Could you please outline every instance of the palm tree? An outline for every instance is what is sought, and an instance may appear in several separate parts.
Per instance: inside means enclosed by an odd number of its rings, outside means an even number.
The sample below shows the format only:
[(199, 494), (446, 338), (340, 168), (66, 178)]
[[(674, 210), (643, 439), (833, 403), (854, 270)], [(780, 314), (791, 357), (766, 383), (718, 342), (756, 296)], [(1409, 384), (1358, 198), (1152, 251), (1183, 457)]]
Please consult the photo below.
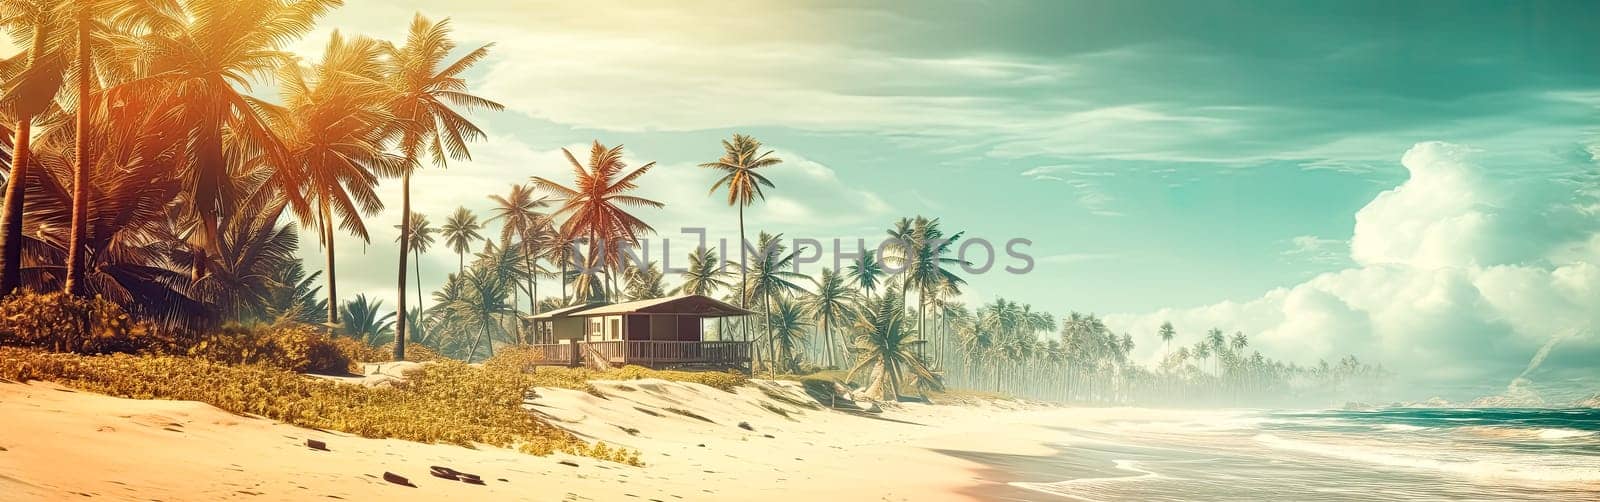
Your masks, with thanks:
[(2, 214), (3, 230), (0, 234), (0, 296), (8, 295), (19, 286), (23, 235), (23, 215), (26, 192), (23, 187), (27, 185), (33, 162), (30, 157), (33, 119), (51, 109), (64, 77), (66, 62), (59, 54), (50, 52), (46, 36), (56, 28), (57, 19), (49, 1), (35, 0), (0, 0), (0, 11), (10, 13), (0, 17), (0, 28), (32, 41), (26, 50), (9, 60), (0, 61), (0, 78), (6, 81), (0, 85), (0, 106), (9, 110), (16, 120), (9, 175)]
[(536, 210), (549, 206), (547, 200), (542, 197), (534, 198), (534, 191), (530, 186), (522, 184), (513, 184), (511, 192), (507, 196), (494, 195), (488, 196), (496, 204), (492, 210), (494, 214), (486, 222), (503, 221), (500, 236), (500, 245), (509, 249), (513, 243), (513, 238), (520, 239), (516, 246), (529, 284), (531, 310), (537, 315), (537, 273), (536, 264), (531, 258), (539, 252), (537, 239), (539, 227), (545, 222), (546, 217)]
[(862, 306), (861, 313), (853, 328), (859, 358), (847, 376), (847, 380), (854, 380), (856, 374), (864, 370), (870, 370), (873, 379), (866, 392), (883, 400), (898, 400), (903, 378), (908, 377), (926, 382), (938, 382), (939, 378), (917, 355), (912, 347), (916, 338), (916, 328), (908, 322), (902, 294), (888, 290), (882, 297), (867, 300)]
[[(750, 266), (745, 289), (752, 297), (761, 299), (763, 316), (769, 315), (772, 310), (771, 302), (787, 293), (794, 292), (804, 292), (804, 289), (793, 281), (803, 276), (793, 271), (796, 252), (785, 254), (786, 248), (781, 244), (782, 234), (770, 235), (764, 232), (758, 237), (756, 261)], [(768, 350), (768, 358), (773, 362), (787, 360), (787, 354), (779, 354), (770, 323), (769, 323), (767, 336)]]
[(136, 40), (131, 53), (149, 56), (137, 66), (136, 78), (123, 85), (130, 94), (156, 93), (171, 98), (166, 106), (184, 118), (180, 133), (193, 138), (180, 165), (186, 172), (185, 216), (196, 222), (189, 238), (196, 250), (194, 272), (196, 279), (206, 275), (209, 257), (216, 254), (220, 222), (237, 203), (237, 182), (245, 176), (232, 153), (252, 150), (264, 157), (263, 168), (277, 191), (268, 193), (285, 197), (301, 223), (310, 224), (319, 219), (305, 197), (299, 177), (305, 173), (285, 150), (274, 127), (268, 124), (264, 115), (274, 107), (252, 94), (249, 84), (291, 61), (281, 49), (313, 30), (315, 20), (342, 3), (338, 0), (188, 0), (182, 4), (188, 11), (173, 17), (179, 21), (167, 29), (153, 30)]
[(271, 120), (283, 131), (282, 140), (286, 153), (303, 170), (305, 186), (319, 208), (319, 220), (326, 256), (329, 303), (329, 325), (339, 324), (335, 259), (335, 225), (368, 242), (370, 237), (362, 218), (378, 212), (384, 207), (375, 190), (379, 174), (392, 175), (401, 172), (403, 159), (389, 153), (384, 148), (381, 127), (393, 120), (383, 106), (388, 90), (381, 78), (380, 47), (376, 41), (363, 37), (347, 40), (335, 30), (327, 44), (323, 63), (308, 68), (297, 64), (283, 66), (278, 74), (285, 108)]
[(314, 272), (308, 275), (300, 261), (296, 260), (287, 265), (272, 272), (268, 278), (276, 285), (261, 305), (263, 321), (269, 324), (275, 324), (281, 321), (290, 321), (307, 324), (321, 323), (326, 321), (326, 299), (320, 295), (320, 287), (315, 285), (321, 272)]
[(851, 265), (847, 266), (848, 277), (853, 285), (865, 295), (871, 296), (876, 290), (885, 272), (874, 250), (865, 250)]
[(351, 301), (345, 303), (342, 308), (343, 313), (341, 317), (344, 321), (339, 331), (346, 336), (362, 341), (370, 346), (380, 346), (390, 342), (395, 336), (395, 312), (382, 312), (382, 300), (370, 300), (362, 294)]
[(806, 330), (813, 325), (806, 319), (805, 307), (798, 303), (786, 298), (780, 298), (774, 305), (774, 309), (767, 317), (767, 324), (777, 343), (783, 356), (776, 365), (778, 370), (792, 373), (798, 370), (798, 357), (793, 355), (796, 347), (802, 343), (806, 335)]
[(919, 216), (908, 223), (903, 218), (895, 229), (890, 230), (891, 244), (889, 248), (897, 253), (891, 258), (899, 262), (905, 289), (908, 293), (914, 289), (918, 294), (918, 323), (919, 329), (925, 326), (926, 308), (933, 293), (942, 289), (959, 295), (959, 286), (966, 282), (946, 267), (966, 264), (960, 259), (945, 256), (955, 250), (956, 243), (964, 233), (958, 232), (947, 237), (940, 227), (940, 221), (936, 218), (930, 219)]
[[(837, 350), (834, 346), (831, 328), (847, 317), (850, 309), (851, 294), (844, 282), (842, 275), (831, 269), (824, 268), (819, 276), (812, 278), (814, 291), (807, 296), (805, 306), (810, 314), (820, 326), (825, 343), (828, 366), (838, 366), (835, 357)], [(839, 349), (845, 348), (842, 338)]]
[[(416, 308), (422, 308), (423, 304), (422, 287), (420, 283), (420, 254), (428, 251), (435, 242), (435, 235), (438, 230), (432, 227), (427, 216), (416, 212), (407, 220), (410, 229), (402, 229), (401, 234), (396, 241), (405, 240), (402, 244), (402, 249), (410, 250), (413, 255), (413, 262), (417, 303)], [(397, 331), (404, 332), (407, 328), (415, 326), (409, 319), (398, 324)], [(399, 224), (395, 228), (400, 229)], [(403, 360), (402, 357), (395, 360)]]
[(473, 340), (466, 354), (466, 360), (470, 363), (476, 355), (480, 342), (487, 346), (487, 357), (494, 357), (493, 342), (497, 335), (503, 337), (506, 333), (501, 319), (512, 312), (511, 306), (507, 303), (508, 287), (504, 277), (484, 268), (475, 267), (467, 271), (462, 281), (461, 295), (447, 307), (454, 312), (455, 321), (459, 323), (453, 328), (462, 333), (473, 333)]
[(673, 290), (673, 294), (689, 294), (709, 296), (715, 295), (715, 291), (732, 286), (726, 279), (730, 274), (720, 262), (715, 250), (700, 247), (688, 255), (689, 265), (681, 274), (682, 284)]
[(663, 275), (657, 263), (651, 261), (645, 268), (629, 267), (624, 274), (625, 284), (623, 295), (628, 301), (633, 301), (660, 298), (667, 296), (666, 289), (663, 283)]
[[(162, 25), (171, 24), (171, 16), (177, 5), (136, 0), (73, 0), (70, 4), (62, 3), (55, 6), (55, 16), (69, 24), (72, 34), (69, 39), (57, 40), (63, 52), (69, 48), (72, 52), (70, 68), (66, 72), (75, 78), (75, 94), (67, 96), (74, 105), (74, 163), (72, 216), (68, 242), (67, 274), (64, 288), (76, 296), (84, 293), (84, 248), (87, 238), (91, 175), (90, 121), (97, 105), (98, 95), (94, 93), (103, 87), (102, 75), (123, 73), (103, 67), (110, 65), (130, 65), (131, 60), (96, 61), (92, 55), (101, 50), (100, 41), (125, 34), (127, 30), (137, 29), (155, 20), (166, 18)], [(32, 17), (36, 6), (22, 5), (24, 17)], [(35, 39), (42, 32), (35, 31)]]
[(1158, 330), (1158, 338), (1165, 344), (1167, 355), (1170, 356), (1170, 349), (1171, 341), (1176, 337), (1176, 332), (1172, 324), (1168, 321), (1164, 321)]
[[(638, 235), (655, 231), (649, 225), (622, 208), (628, 206), (635, 207), (662, 208), (665, 204), (652, 200), (626, 194), (638, 188), (637, 181), (655, 165), (653, 161), (624, 174), (627, 166), (623, 161), (623, 147), (619, 145), (609, 149), (595, 140), (587, 166), (580, 162), (566, 148), (562, 150), (574, 170), (574, 186), (568, 187), (538, 176), (532, 177), (535, 187), (553, 192), (564, 203), (551, 216), (567, 216), (559, 231), (567, 240), (586, 236), (589, 249), (586, 266), (588, 274), (617, 270), (621, 260), (619, 245), (605, 245), (607, 241), (632, 245), (638, 243)], [(615, 274), (607, 273), (608, 280)]]
[(1227, 350), (1226, 336), (1219, 328), (1212, 328), (1207, 334), (1206, 340), (1203, 342), (1209, 345), (1210, 352), (1216, 357), (1216, 362), (1217, 366), (1214, 366), (1218, 376), (1221, 377), (1221, 370), (1220, 365), (1222, 361), (1222, 357)]
[[(449, 19), (434, 23), (419, 14), (413, 18), (405, 45), (400, 47), (385, 44), (389, 67), (387, 73), (393, 85), (393, 96), (387, 107), (396, 120), (392, 125), (400, 139), (399, 146), (405, 167), (401, 175), (402, 191), (402, 216), (398, 271), (399, 281), (398, 311), (407, 311), (405, 296), (407, 246), (415, 241), (406, 235), (414, 226), (407, 220), (412, 217), (410, 191), (410, 177), (424, 151), (430, 154), (435, 165), (444, 168), (448, 159), (470, 160), (467, 141), (484, 139), (486, 134), (452, 108), (502, 110), (501, 104), (467, 93), (467, 84), (462, 74), (487, 56), (489, 46), (478, 47), (450, 64), (444, 64), (455, 45), (449, 38)], [(399, 334), (394, 353), (395, 360), (404, 360), (407, 324), (405, 318), (396, 326)]]
[[(727, 279), (731, 274), (720, 260), (715, 250), (700, 247), (688, 254), (689, 266), (680, 273), (682, 283), (672, 290), (673, 294), (690, 294), (708, 296), (714, 296), (718, 290), (732, 287)], [(719, 340), (725, 339), (724, 318), (718, 317), (717, 334)]]
[(757, 170), (782, 163), (782, 159), (771, 156), (772, 151), (761, 152), (763, 144), (751, 136), (735, 134), (731, 139), (722, 141), (724, 152), (723, 156), (712, 162), (700, 165), (705, 168), (717, 169), (725, 174), (710, 187), (709, 193), (714, 193), (721, 187), (726, 186), (729, 206), (738, 206), (740, 237), (736, 246), (740, 251), (740, 306), (745, 307), (749, 296), (745, 288), (747, 281), (746, 242), (744, 220), (744, 208), (750, 206), (756, 198), (764, 199), (763, 185), (774, 188), (774, 184)]
[(472, 250), (472, 245), (484, 239), (479, 232), (483, 228), (476, 215), (464, 207), (460, 207), (447, 219), (441, 230), (441, 234), (452, 251), (458, 254), (458, 275), (465, 275), (464, 256)]

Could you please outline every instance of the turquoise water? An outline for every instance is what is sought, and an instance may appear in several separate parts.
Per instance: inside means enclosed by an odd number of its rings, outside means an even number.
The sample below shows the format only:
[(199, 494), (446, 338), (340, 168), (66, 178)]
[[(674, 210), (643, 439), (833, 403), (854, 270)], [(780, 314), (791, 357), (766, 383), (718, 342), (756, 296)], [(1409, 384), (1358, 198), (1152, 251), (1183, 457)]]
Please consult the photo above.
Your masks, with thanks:
[(1379, 410), (1177, 412), (1146, 410), (1088, 418), (1053, 429), (1060, 435), (1048, 441), (1061, 452), (1049, 458), (962, 454), (1006, 473), (1007, 488), (981, 494), (982, 498), (998, 500), (1171, 501), (1184, 500), (1293, 500), (1297, 501), (1394, 500), (1600, 500), (1600, 409), (1434, 409), (1400, 408)]

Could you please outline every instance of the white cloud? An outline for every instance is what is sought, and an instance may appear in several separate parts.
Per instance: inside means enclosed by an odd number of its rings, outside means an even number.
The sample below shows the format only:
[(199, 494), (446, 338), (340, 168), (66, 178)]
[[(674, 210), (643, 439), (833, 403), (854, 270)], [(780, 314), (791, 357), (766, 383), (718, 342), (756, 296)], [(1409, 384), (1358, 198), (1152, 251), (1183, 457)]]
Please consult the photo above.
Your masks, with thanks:
[[(1421, 383), (1412, 391), (1466, 385), (1486, 387), (1508, 383), (1539, 348), (1555, 337), (1577, 333), (1555, 350), (1592, 350), (1600, 340), (1593, 330), (1600, 325), (1600, 237), (1594, 223), (1562, 217), (1575, 212), (1573, 187), (1556, 183), (1527, 187), (1492, 178), (1469, 160), (1471, 150), (1456, 145), (1429, 143), (1415, 145), (1402, 159), (1412, 178), (1379, 196), (1358, 212), (1350, 250), (1355, 267), (1319, 275), (1302, 284), (1273, 290), (1257, 299), (1184, 309), (1166, 309), (1148, 314), (1110, 316), (1106, 321), (1117, 329), (1151, 334), (1162, 321), (1170, 319), (1191, 342), (1212, 326), (1249, 333), (1264, 353), (1305, 364), (1350, 354), (1397, 369), (1404, 379)], [(1300, 249), (1322, 250), (1336, 242), (1307, 236), (1295, 240)]]
[(1079, 206), (1091, 214), (1098, 216), (1123, 216), (1123, 213), (1112, 208), (1118, 199), (1102, 188), (1096, 178), (1112, 176), (1114, 172), (1077, 165), (1047, 165), (1027, 169), (1020, 175), (1039, 181), (1051, 181), (1062, 182), (1070, 187)]
[(1293, 260), (1300, 260), (1323, 264), (1340, 263), (1347, 263), (1349, 254), (1349, 242), (1342, 240), (1324, 238), (1312, 235), (1303, 235), (1291, 238), (1288, 243), (1290, 247), (1283, 252), (1284, 256)]

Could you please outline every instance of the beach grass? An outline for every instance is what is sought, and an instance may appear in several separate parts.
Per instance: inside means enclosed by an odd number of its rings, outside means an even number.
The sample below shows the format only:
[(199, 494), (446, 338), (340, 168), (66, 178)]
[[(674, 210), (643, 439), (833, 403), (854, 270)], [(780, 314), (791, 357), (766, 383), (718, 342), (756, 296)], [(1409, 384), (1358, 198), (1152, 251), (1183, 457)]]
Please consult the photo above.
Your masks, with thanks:
[(370, 438), (388, 438), (474, 447), (480, 445), (509, 448), (540, 456), (560, 452), (637, 465), (639, 452), (598, 444), (591, 445), (521, 408), (526, 391), (537, 384), (533, 375), (475, 367), (454, 360), (424, 365), (402, 384), (389, 387), (366, 387), (313, 378), (263, 364), (230, 365), (196, 357), (116, 355), (93, 356), (0, 346), (0, 378), (15, 381), (41, 380), (124, 398), (200, 401), (234, 413), (255, 415), (299, 426), (344, 432)]

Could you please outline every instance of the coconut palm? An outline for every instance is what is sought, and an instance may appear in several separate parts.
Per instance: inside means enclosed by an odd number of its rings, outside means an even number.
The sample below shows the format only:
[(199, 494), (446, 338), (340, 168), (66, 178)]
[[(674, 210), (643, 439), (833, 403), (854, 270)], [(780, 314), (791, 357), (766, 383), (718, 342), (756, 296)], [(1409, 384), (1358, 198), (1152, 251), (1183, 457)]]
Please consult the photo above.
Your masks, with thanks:
[(326, 322), (326, 299), (320, 295), (320, 287), (315, 285), (319, 278), (321, 271), (315, 272), (308, 275), (300, 261), (296, 260), (288, 265), (273, 271), (269, 277), (275, 285), (261, 306), (262, 315), (260, 320), (268, 324), (275, 324), (286, 321), (309, 324)]
[(34, 118), (50, 110), (63, 81), (67, 62), (60, 52), (51, 52), (46, 37), (58, 27), (60, 20), (53, 1), (37, 0), (0, 0), (0, 19), (0, 28), (11, 33), (18, 41), (29, 40), (25, 50), (8, 60), (0, 61), (0, 111), (7, 111), (15, 120), (10, 162), (3, 211), (0, 215), (0, 262), (0, 296), (9, 295), (19, 285), (23, 237), (22, 230), (26, 187), (34, 163), (30, 157)]
[(206, 275), (210, 256), (216, 254), (220, 223), (238, 203), (240, 180), (248, 176), (238, 159), (237, 152), (257, 152), (265, 159), (252, 169), (263, 171), (277, 191), (259, 192), (284, 197), (301, 223), (312, 224), (323, 218), (304, 197), (308, 190), (301, 188), (302, 163), (292, 160), (277, 135), (282, 130), (269, 124), (266, 115), (273, 107), (253, 94), (249, 85), (292, 61), (281, 49), (313, 30), (315, 20), (340, 4), (340, 0), (187, 0), (181, 4), (186, 9), (169, 29), (152, 30), (130, 42), (125, 52), (147, 56), (137, 67), (136, 78), (123, 85), (129, 94), (159, 94), (170, 99), (166, 107), (183, 117), (180, 133), (192, 138), (180, 164), (185, 180), (184, 218), (195, 223), (188, 240), (198, 251), (193, 267), (196, 278)]
[(883, 400), (897, 400), (905, 378), (930, 382), (938, 382), (939, 378), (914, 351), (913, 346), (916, 339), (916, 329), (907, 318), (902, 293), (892, 290), (877, 298), (869, 299), (863, 304), (860, 315), (853, 328), (858, 357), (856, 364), (850, 370), (847, 380), (854, 380), (856, 374), (864, 370), (870, 371), (872, 379), (866, 392)]
[[(128, 107), (98, 107), (89, 133), (98, 138), (100, 153), (94, 157), (89, 221), (93, 223), (85, 236), (84, 247), (88, 251), (82, 288), (85, 295), (97, 295), (122, 306), (132, 315), (168, 327), (205, 330), (217, 317), (218, 309), (192, 296), (186, 274), (172, 266), (171, 258), (183, 254), (170, 214), (183, 188), (174, 153), (181, 150), (181, 141), (173, 136), (154, 133), (175, 127), (175, 114), (141, 107), (152, 103), (131, 95)], [(64, 288), (74, 190), (71, 180), (76, 176), (74, 128), (55, 128), (56, 133), (39, 136), (30, 155), (38, 171), (31, 177), (25, 217), (21, 285), (36, 291), (52, 291)]]
[(447, 219), (440, 232), (447, 246), (454, 252), (458, 254), (458, 275), (465, 275), (464, 257), (476, 242), (483, 240), (483, 236), (479, 233), (483, 228), (476, 215), (464, 207), (459, 208)]
[(1172, 324), (1164, 321), (1158, 330), (1158, 337), (1166, 347), (1166, 351), (1170, 356), (1170, 348), (1171, 342), (1176, 336), (1176, 332)]
[[(432, 227), (430, 222), (426, 215), (415, 213), (407, 220), (410, 229), (403, 229), (396, 241), (405, 240), (401, 247), (413, 253), (414, 280), (417, 297), (417, 304), (415, 308), (423, 308), (422, 287), (420, 283), (420, 254), (427, 252), (435, 242), (435, 234), (439, 231)], [(397, 325), (397, 331), (403, 332), (415, 325), (408, 319)], [(420, 337), (410, 336), (414, 339)], [(400, 229), (399, 224), (395, 228)], [(403, 360), (402, 357), (395, 360)]]
[(807, 319), (808, 313), (803, 305), (788, 298), (781, 298), (774, 302), (772, 312), (766, 317), (769, 328), (783, 356), (776, 364), (776, 370), (792, 373), (798, 371), (799, 363), (796, 348), (801, 345), (806, 337), (807, 331), (812, 325)]
[[(547, 217), (537, 210), (549, 206), (547, 199), (534, 196), (534, 191), (530, 186), (522, 184), (513, 184), (510, 192), (507, 196), (495, 195), (488, 196), (496, 204), (491, 210), (493, 215), (485, 222), (502, 221), (500, 236), (500, 245), (509, 249), (514, 243), (521, 262), (519, 266), (523, 269), (521, 276), (526, 276), (530, 294), (530, 309), (537, 315), (537, 266), (534, 258), (540, 251), (539, 228), (546, 223)], [(513, 307), (519, 302), (513, 301)], [(513, 283), (514, 292), (517, 286)]]
[[(412, 217), (410, 190), (411, 173), (419, 163), (419, 158), (425, 151), (439, 168), (446, 167), (447, 159), (470, 160), (467, 142), (485, 139), (485, 134), (455, 109), (502, 111), (502, 105), (467, 92), (467, 82), (461, 75), (487, 56), (489, 46), (481, 46), (451, 63), (446, 62), (455, 45), (450, 38), (449, 19), (435, 23), (419, 14), (414, 17), (404, 46), (384, 45), (389, 67), (387, 71), (393, 89), (388, 108), (394, 118), (390, 132), (399, 138), (399, 147), (405, 168), (401, 175), (402, 216), (398, 271), (398, 310), (407, 311), (405, 296), (407, 246), (415, 241), (406, 234), (416, 226), (406, 220)], [(402, 318), (397, 327), (399, 335), (394, 352), (395, 360), (404, 360), (407, 320)]]
[[(699, 247), (688, 255), (689, 266), (680, 273), (682, 283), (672, 290), (673, 294), (691, 294), (707, 296), (715, 296), (718, 291), (732, 287), (728, 279), (731, 274), (720, 260), (715, 250)], [(717, 332), (718, 339), (725, 339), (725, 318), (718, 317)]]
[(746, 302), (750, 296), (744, 288), (748, 282), (746, 277), (747, 261), (744, 210), (758, 198), (765, 200), (762, 186), (772, 188), (776, 186), (758, 170), (780, 164), (783, 160), (772, 156), (772, 150), (762, 152), (763, 144), (753, 137), (736, 133), (731, 139), (721, 141), (725, 153), (717, 160), (702, 164), (701, 167), (715, 169), (724, 173), (710, 188), (709, 193), (716, 193), (719, 188), (726, 187), (729, 206), (737, 206), (740, 231), (739, 241), (736, 246), (740, 251), (740, 307), (747, 307)]
[(939, 219), (919, 216), (912, 220), (901, 219), (889, 233), (891, 239), (887, 248), (894, 253), (884, 258), (896, 262), (907, 293), (915, 290), (918, 295), (918, 323), (919, 329), (925, 326), (927, 306), (933, 293), (943, 290), (953, 296), (959, 294), (959, 287), (966, 282), (952, 271), (955, 266), (966, 264), (962, 259), (946, 256), (955, 250), (957, 243), (964, 233), (960, 232), (946, 236), (940, 226)]
[[(123, 35), (129, 30), (148, 29), (152, 23), (163, 28), (175, 27), (178, 7), (174, 2), (162, 0), (73, 0), (59, 5), (60, 17), (67, 21), (72, 32), (70, 44), (72, 64), (69, 73), (75, 80), (75, 93), (68, 97), (74, 105), (74, 163), (72, 216), (69, 237), (65, 289), (72, 294), (81, 296), (86, 292), (84, 281), (89, 208), (91, 196), (91, 116), (95, 111), (100, 91), (106, 83), (101, 81), (102, 76), (128, 72), (105, 68), (109, 66), (126, 67), (134, 63), (126, 52), (108, 52), (122, 57), (106, 62), (102, 44), (106, 38)], [(100, 61), (96, 61), (96, 53), (101, 53)]]
[(644, 268), (630, 267), (624, 272), (624, 279), (625, 287), (623, 293), (624, 298), (631, 301), (660, 298), (667, 296), (666, 288), (663, 283), (663, 276), (657, 262), (650, 262)]
[(636, 245), (639, 235), (655, 231), (649, 225), (623, 208), (630, 207), (661, 208), (663, 203), (628, 194), (638, 188), (637, 181), (656, 164), (651, 162), (623, 174), (627, 167), (623, 160), (623, 149), (621, 145), (609, 148), (595, 141), (587, 164), (581, 163), (566, 148), (562, 150), (574, 170), (574, 185), (568, 187), (539, 176), (532, 177), (535, 187), (555, 194), (563, 203), (551, 216), (565, 216), (560, 232), (567, 239), (586, 238), (589, 247), (586, 266), (588, 274), (605, 272), (608, 279), (613, 278), (621, 263), (620, 245)]
[(507, 335), (503, 322), (504, 318), (512, 313), (511, 305), (507, 301), (510, 287), (503, 276), (485, 268), (475, 267), (466, 272), (461, 282), (461, 295), (447, 306), (454, 314), (454, 321), (458, 323), (453, 328), (460, 333), (472, 335), (472, 342), (466, 353), (466, 360), (470, 363), (476, 355), (480, 344), (487, 347), (487, 357), (494, 357), (493, 343), (496, 338), (502, 338)]
[(876, 250), (865, 250), (846, 268), (850, 282), (865, 295), (871, 296), (876, 290), (885, 273), (881, 263), (876, 255)]
[(682, 283), (673, 290), (673, 294), (689, 294), (709, 296), (714, 296), (717, 291), (731, 286), (727, 279), (731, 274), (720, 261), (716, 251), (703, 246), (688, 254), (689, 266), (680, 274)]
[(372, 346), (380, 346), (393, 340), (395, 336), (394, 326), (396, 316), (394, 312), (382, 312), (382, 300), (369, 300), (363, 293), (343, 305), (341, 318), (343, 322), (339, 331), (343, 335), (362, 341)]
[(1214, 368), (1219, 376), (1221, 375), (1220, 366), (1222, 362), (1222, 357), (1228, 349), (1226, 334), (1217, 328), (1213, 328), (1207, 332), (1206, 339), (1202, 342), (1209, 346), (1209, 352), (1216, 357), (1216, 365)]
[(381, 128), (393, 120), (384, 106), (389, 91), (381, 76), (380, 46), (376, 41), (363, 37), (347, 39), (335, 30), (326, 46), (323, 63), (308, 67), (299, 64), (281, 66), (278, 76), (284, 107), (271, 121), (281, 133), (284, 151), (304, 173), (304, 187), (319, 209), (318, 223), (326, 252), (330, 326), (339, 324), (335, 251), (335, 226), (367, 242), (371, 239), (362, 217), (381, 212), (383, 205), (375, 190), (379, 175), (396, 175), (403, 169), (403, 159), (386, 151)]
[[(786, 252), (786, 248), (782, 243), (782, 234), (771, 235), (764, 232), (759, 235), (754, 260), (750, 265), (744, 288), (753, 299), (760, 298), (764, 317), (772, 311), (772, 302), (789, 293), (805, 292), (803, 288), (794, 281), (804, 276), (793, 271), (796, 252)], [(788, 360), (788, 354), (780, 354), (772, 330), (772, 326), (768, 323), (767, 330), (768, 359), (774, 362)]]
[(838, 366), (835, 357), (837, 350), (844, 349), (843, 338), (838, 349), (833, 344), (832, 329), (849, 316), (852, 295), (845, 283), (843, 276), (832, 269), (824, 268), (818, 276), (812, 278), (814, 289), (806, 298), (804, 305), (809, 313), (821, 328), (828, 366)]

